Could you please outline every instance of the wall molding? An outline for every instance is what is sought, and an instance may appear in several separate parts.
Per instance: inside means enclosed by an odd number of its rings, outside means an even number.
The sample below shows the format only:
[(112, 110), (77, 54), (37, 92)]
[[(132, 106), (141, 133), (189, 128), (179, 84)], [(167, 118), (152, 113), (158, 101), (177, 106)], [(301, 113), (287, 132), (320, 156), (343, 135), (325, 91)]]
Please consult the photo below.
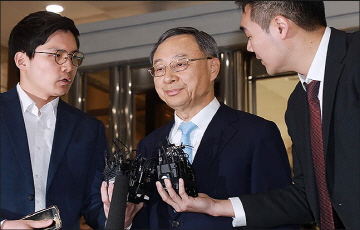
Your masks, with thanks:
[[(162, 33), (171, 28), (181, 26), (191, 26), (201, 30), (205, 31), (213, 36), (217, 42), (219, 47), (232, 46), (245, 46), (247, 39), (244, 34), (239, 29), (239, 24), (241, 17), (241, 11), (237, 9), (237, 5), (232, 1), (215, 1), (210, 3), (177, 9), (146, 14), (129, 17), (85, 24), (78, 26), (80, 33), (81, 49), (86, 55), (82, 68), (94, 66), (128, 62), (134, 60), (147, 59), (154, 44)], [(340, 29), (359, 28), (359, 5), (357, 1), (326, 1), (325, 3), (328, 25)]]

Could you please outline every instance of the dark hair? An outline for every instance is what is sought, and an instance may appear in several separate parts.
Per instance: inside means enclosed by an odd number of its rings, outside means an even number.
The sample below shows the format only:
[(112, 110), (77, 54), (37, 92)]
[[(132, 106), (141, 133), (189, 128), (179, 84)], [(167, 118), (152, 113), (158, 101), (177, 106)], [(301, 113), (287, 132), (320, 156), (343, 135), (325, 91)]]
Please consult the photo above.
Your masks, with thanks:
[(150, 63), (153, 64), (153, 58), (158, 46), (170, 37), (178, 35), (188, 34), (193, 36), (196, 40), (200, 48), (200, 49), (205, 55), (218, 58), (218, 48), (216, 42), (212, 36), (204, 32), (191, 27), (176, 27), (178, 28), (173, 28), (168, 30), (162, 34), (157, 42), (154, 46), (151, 52), (150, 57)]
[(245, 9), (245, 6), (248, 5), (251, 7), (251, 13), (250, 17), (252, 21), (260, 25), (264, 31), (269, 32), (269, 26), (272, 19), (277, 15), (281, 15), (291, 20), (298, 26), (303, 29), (307, 31), (313, 31), (321, 27), (326, 27), (327, 25), (325, 14), (325, 9), (323, 1), (255, 1), (251, 0), (243, 1), (236, 0), (235, 2), (244, 13)]
[(49, 36), (58, 30), (69, 31), (74, 35), (78, 49), (80, 45), (78, 35), (79, 37), (79, 32), (74, 23), (73, 20), (55, 13), (44, 11), (40, 11), (31, 14), (27, 16), (18, 23), (12, 30), (9, 39), (9, 52), (12, 60), (17, 52), (25, 52), (30, 59), (33, 58), (35, 49), (40, 45), (43, 45), (47, 40)]

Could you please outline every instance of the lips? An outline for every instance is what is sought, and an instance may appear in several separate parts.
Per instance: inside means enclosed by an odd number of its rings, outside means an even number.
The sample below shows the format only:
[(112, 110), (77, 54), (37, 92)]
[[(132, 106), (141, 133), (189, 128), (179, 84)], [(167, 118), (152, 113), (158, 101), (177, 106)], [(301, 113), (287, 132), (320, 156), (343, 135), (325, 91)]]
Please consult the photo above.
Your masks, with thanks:
[(58, 81), (60, 82), (60, 83), (64, 85), (70, 84), (69, 83), (73, 80), (70, 78), (64, 78)]
[(182, 89), (171, 89), (169, 90), (165, 90), (166, 94), (170, 96), (173, 96), (178, 94), (181, 90)]

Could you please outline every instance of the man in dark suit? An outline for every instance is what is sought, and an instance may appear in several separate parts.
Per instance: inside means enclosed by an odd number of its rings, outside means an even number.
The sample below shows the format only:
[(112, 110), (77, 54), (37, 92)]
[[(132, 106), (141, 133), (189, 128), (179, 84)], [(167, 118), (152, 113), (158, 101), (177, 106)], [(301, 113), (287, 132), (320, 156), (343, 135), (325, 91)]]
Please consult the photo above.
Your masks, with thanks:
[(65, 103), (59, 98), (68, 92), (73, 81), (78, 67), (82, 62), (84, 56), (79, 50), (79, 33), (72, 20), (55, 13), (41, 11), (29, 15), (17, 24), (12, 31), (9, 40), (9, 51), (20, 73), (20, 81), (16, 87), (0, 95), (0, 152), (1, 156), (0, 177), (1, 186), (0, 197), (1, 229), (24, 229), (43, 228), (50, 225), (52, 221), (42, 221), (18, 220), (24, 216), (54, 204), (59, 208), (62, 221), (63, 229), (80, 229), (79, 223), (80, 217), (84, 216), (86, 223), (93, 228), (104, 228), (105, 218), (100, 192), (104, 162), (104, 153), (107, 149), (107, 143), (104, 126), (102, 122)]
[[(286, 121), (293, 144), (294, 171), (293, 184), (289, 187), (262, 194), (239, 196), (243, 207), (232, 206), (228, 200), (215, 200), (205, 195), (199, 198), (179, 197), (169, 188), (170, 196), (158, 185), (160, 193), (165, 201), (174, 206), (180, 211), (190, 211), (208, 213), (212, 206), (216, 210), (211, 214), (219, 216), (233, 216), (239, 222), (233, 226), (246, 226), (250, 228), (268, 228), (285, 224), (310, 222), (315, 221), (321, 229), (358, 229), (360, 225), (360, 175), (359, 171), (360, 159), (360, 58), (359, 54), (360, 48), (359, 32), (348, 33), (327, 27), (323, 2), (315, 1), (238, 1), (239, 6), (243, 9), (241, 28), (249, 39), (247, 49), (251, 52), (255, 52), (257, 58), (261, 60), (270, 75), (281, 72), (290, 71), (298, 72), (300, 81), (289, 98), (286, 116)], [(320, 88), (311, 95), (315, 85)], [(311, 126), (317, 118), (320, 124)], [(313, 108), (316, 103), (318, 108)], [(313, 116), (316, 112), (318, 117)]]
[[(189, 27), (181, 27), (168, 30), (159, 39), (155, 45), (151, 54), (150, 60), (153, 66), (149, 71), (153, 77), (156, 90), (161, 99), (175, 110), (174, 120), (153, 132), (139, 142), (137, 150), (148, 158), (157, 156), (159, 144), (169, 142), (180, 146), (182, 132), (177, 128), (184, 123), (192, 122), (197, 126), (191, 134), (192, 155), (190, 157), (195, 174), (197, 188), (200, 193), (206, 193), (218, 199), (223, 199), (248, 194), (268, 191), (275, 188), (285, 187), (290, 184), (290, 169), (287, 154), (277, 126), (273, 123), (257, 116), (230, 108), (217, 100), (214, 95), (214, 82), (220, 70), (220, 62), (218, 58), (218, 50), (215, 40), (205, 32)], [(225, 217), (214, 217), (209, 215), (197, 213), (178, 213), (161, 199), (154, 185), (154, 192), (149, 200), (134, 219), (132, 228), (169, 229), (173, 228), (184, 229), (232, 229), (231, 218)], [(143, 215), (147, 215), (146, 221), (148, 225), (143, 225)]]

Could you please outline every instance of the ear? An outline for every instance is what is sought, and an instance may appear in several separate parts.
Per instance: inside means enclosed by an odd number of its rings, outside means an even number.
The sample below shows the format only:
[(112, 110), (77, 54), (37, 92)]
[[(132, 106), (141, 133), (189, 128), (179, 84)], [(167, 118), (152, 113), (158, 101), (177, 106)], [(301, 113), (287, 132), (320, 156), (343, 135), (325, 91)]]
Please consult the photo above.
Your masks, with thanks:
[(218, 58), (215, 58), (211, 59), (210, 71), (211, 79), (213, 81), (215, 80), (219, 73), (220, 69), (220, 60)]
[(288, 35), (289, 29), (290, 24), (288, 19), (281, 15), (277, 15), (274, 19), (274, 23), (275, 25), (276, 31), (279, 35), (281, 39), (285, 39)]
[(25, 52), (17, 52), (14, 57), (14, 60), (17, 67), (21, 70), (25, 69), (27, 66), (27, 60), (29, 60), (29, 58), (27, 56)]

